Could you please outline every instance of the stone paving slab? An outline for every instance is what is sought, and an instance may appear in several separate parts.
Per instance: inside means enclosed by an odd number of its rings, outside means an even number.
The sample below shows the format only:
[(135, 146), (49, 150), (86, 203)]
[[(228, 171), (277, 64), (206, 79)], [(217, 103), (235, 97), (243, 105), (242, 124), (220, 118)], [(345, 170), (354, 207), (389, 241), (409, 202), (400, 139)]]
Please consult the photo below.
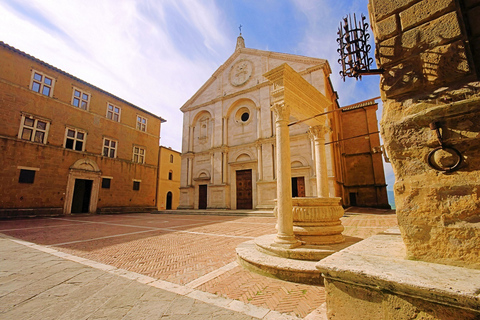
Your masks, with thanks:
[[(261, 309), (251, 312), (262, 316), (257, 317), (246, 314), (245, 310), (233, 311), (242, 307), (216, 306), (212, 303), (204, 303), (202, 297), (203, 292), (195, 291), (196, 295), (181, 295), (124, 277), (60, 258), (48, 253), (38, 251), (34, 244), (27, 246), (2, 236), (0, 240), (0, 279), (2, 283), (0, 294), (0, 319), (256, 319), (265, 317), (270, 311)], [(15, 282), (16, 286), (7, 286)]]
[[(323, 286), (303, 285), (264, 277), (252, 273), (236, 265), (235, 249), (239, 244), (264, 234), (275, 233), (275, 218), (271, 216), (240, 215), (236, 216), (180, 214), (164, 214), (84, 215), (37, 219), (9, 220), (0, 221), (0, 233), (23, 240), (23, 244), (35, 249), (24, 254), (32, 256), (32, 260), (46, 252), (56, 257), (89, 266), (110, 275), (190, 298), (231, 311), (241, 312), (244, 316), (268, 319), (284, 319), (302, 317), (313, 319), (323, 312), (325, 299)], [(396, 216), (390, 212), (374, 212), (370, 214), (350, 210), (342, 219), (346, 235), (362, 238), (366, 238), (396, 225)], [(11, 286), (21, 286), (22, 280), (13, 281), (14, 274), (2, 273), (0, 277), (0, 294)], [(2, 265), (10, 268), (15, 267), (16, 262), (2, 260)], [(26, 267), (30, 275), (36, 272), (35, 264)], [(45, 263), (54, 270), (58, 260)], [(64, 307), (76, 310), (68, 301), (63, 301)], [(140, 304), (131, 308), (137, 310), (140, 318), (142, 313)], [(92, 302), (102, 301), (100, 296), (94, 295)], [(67, 226), (72, 234), (62, 232), (63, 226)], [(104, 313), (98, 312), (95, 317), (104, 317)], [(183, 315), (169, 315), (172, 319)], [(44, 244), (37, 246), (29, 242)], [(229, 318), (220, 315), (219, 319)], [(17, 296), (12, 293), (10, 299)]]

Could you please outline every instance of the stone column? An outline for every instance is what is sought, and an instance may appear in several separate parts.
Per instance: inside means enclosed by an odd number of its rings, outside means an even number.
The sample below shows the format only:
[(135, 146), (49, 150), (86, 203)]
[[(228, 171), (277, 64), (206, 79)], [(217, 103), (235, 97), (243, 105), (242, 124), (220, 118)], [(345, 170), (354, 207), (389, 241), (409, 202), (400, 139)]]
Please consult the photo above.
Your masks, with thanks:
[(326, 157), (325, 140), (325, 135), (327, 131), (326, 126), (319, 125), (314, 127), (310, 127), (310, 132), (314, 139), (315, 149), (315, 156), (316, 162), (315, 167), (316, 171), (317, 193), (317, 197), (329, 197), (328, 178), (327, 161)]
[(193, 126), (189, 126), (188, 148), (188, 152), (193, 152), (193, 143), (194, 139), (193, 137), (194, 133), (194, 129)]
[(211, 182), (212, 184), (216, 184), (215, 181), (215, 154), (214, 152), (210, 152), (210, 161), (211, 169), (210, 167), (211, 175)]
[(256, 110), (257, 112), (257, 139), (260, 139), (261, 137), (261, 125), (262, 127), (261, 118), (261, 108), (257, 108)]
[(257, 153), (257, 162), (258, 176), (258, 180), (263, 180), (263, 170), (262, 151), (262, 144), (259, 142), (256, 143)]
[(222, 118), (223, 124), (223, 145), (228, 145), (228, 131), (227, 124), (228, 122), (226, 117), (224, 117)]
[(192, 178), (193, 172), (193, 157), (189, 157), (188, 160), (188, 185), (190, 186), (192, 185), (193, 177)]
[(276, 245), (288, 248), (294, 248), (301, 244), (295, 237), (293, 231), (293, 224), (291, 178), (290, 140), (289, 133), (288, 122), (290, 114), (289, 106), (281, 102), (274, 104), (270, 109), (275, 113), (276, 119), (276, 141), (277, 169), (277, 205), (276, 209), (277, 221), (277, 234), (274, 241)]

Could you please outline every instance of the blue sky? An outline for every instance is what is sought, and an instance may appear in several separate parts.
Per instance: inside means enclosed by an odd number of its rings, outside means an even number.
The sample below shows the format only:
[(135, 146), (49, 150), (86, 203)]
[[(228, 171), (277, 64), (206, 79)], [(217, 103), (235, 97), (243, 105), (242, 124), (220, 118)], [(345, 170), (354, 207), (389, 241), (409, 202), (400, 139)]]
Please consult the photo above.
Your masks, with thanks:
[[(240, 23), (246, 47), (258, 49), (327, 59), (332, 67), (331, 79), (342, 106), (379, 96), (379, 76), (365, 76), (362, 81), (347, 79), (344, 83), (339, 74), (336, 34), (341, 19), (348, 13), (368, 15), (367, 0), (140, 0), (0, 0), (0, 40), (158, 115), (168, 120), (162, 125), (161, 144), (181, 151), (181, 137), (182, 115), (179, 109), (234, 51)], [(392, 190), (394, 181), (392, 169), (388, 164), (386, 170), (388, 189)]]

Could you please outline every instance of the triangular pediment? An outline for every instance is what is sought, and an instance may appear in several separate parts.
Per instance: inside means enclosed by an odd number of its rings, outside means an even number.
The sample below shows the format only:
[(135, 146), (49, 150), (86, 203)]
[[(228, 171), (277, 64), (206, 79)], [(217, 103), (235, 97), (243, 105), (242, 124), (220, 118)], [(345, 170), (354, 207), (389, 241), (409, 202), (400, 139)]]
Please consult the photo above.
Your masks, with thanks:
[(262, 75), (282, 64), (287, 63), (294, 69), (301, 74), (311, 72), (314, 70), (322, 69), (325, 75), (329, 75), (331, 70), (327, 60), (296, 55), (246, 48), (240, 48), (235, 51), (212, 75), (205, 83), (179, 110), (185, 112), (192, 108), (223, 97), (254, 88), (254, 87), (268, 85), (268, 80)]

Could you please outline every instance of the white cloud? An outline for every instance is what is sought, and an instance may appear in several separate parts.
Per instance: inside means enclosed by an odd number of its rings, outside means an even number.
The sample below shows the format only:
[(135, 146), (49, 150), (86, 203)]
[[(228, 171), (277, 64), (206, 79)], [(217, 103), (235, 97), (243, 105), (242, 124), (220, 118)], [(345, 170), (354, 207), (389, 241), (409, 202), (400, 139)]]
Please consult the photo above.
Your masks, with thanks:
[[(223, 17), (212, 1), (183, 1), (83, 0), (58, 1), (54, 0), (31, 1), (23, 0), (9, 1), (0, 1), (0, 39), (9, 44), (92, 84), (116, 95), (166, 119), (168, 123), (162, 124), (161, 143), (177, 150), (181, 150), (182, 113), (178, 110), (200, 87), (231, 52), (233, 46), (222, 31)], [(208, 46), (208, 51), (192, 54), (178, 45), (183, 41), (194, 46)], [(188, 21), (182, 24), (182, 39), (171, 33), (172, 28), (176, 28), (175, 20)]]

